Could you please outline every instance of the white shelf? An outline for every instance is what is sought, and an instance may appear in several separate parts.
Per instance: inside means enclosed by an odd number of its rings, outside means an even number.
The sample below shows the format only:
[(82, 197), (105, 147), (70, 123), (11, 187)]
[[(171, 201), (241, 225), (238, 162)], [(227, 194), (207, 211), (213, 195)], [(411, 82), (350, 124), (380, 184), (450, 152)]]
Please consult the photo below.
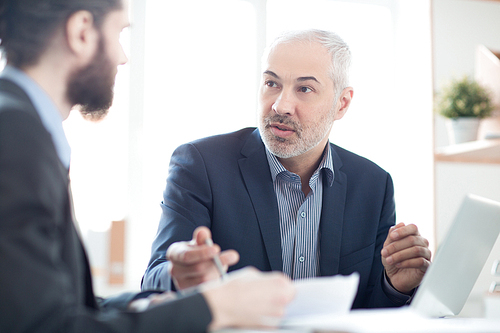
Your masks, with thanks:
[(442, 147), (436, 149), (434, 154), (436, 162), (448, 162), (471, 163), (479, 163), (500, 164), (500, 139), (490, 139), (488, 140), (480, 140)]

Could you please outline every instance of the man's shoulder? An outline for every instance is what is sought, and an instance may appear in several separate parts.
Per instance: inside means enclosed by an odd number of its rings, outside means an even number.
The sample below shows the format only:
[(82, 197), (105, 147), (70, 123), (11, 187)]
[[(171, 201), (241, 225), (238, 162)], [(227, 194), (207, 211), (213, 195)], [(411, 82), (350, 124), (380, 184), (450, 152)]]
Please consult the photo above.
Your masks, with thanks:
[(50, 136), (43, 125), (38, 114), (30, 100), (23, 90), (13, 82), (0, 78), (0, 119), (2, 139), (10, 142), (9, 144), (16, 144), (23, 145), (29, 140), (33, 140), (33, 142), (39, 144), (42, 139), (50, 140)]
[(0, 112), (13, 111), (23, 111), (32, 115), (36, 112), (27, 95), (21, 88), (11, 81), (0, 78)]
[(250, 158), (254, 161), (265, 161), (265, 153), (263, 144), (258, 131), (254, 128), (245, 128), (234, 132), (207, 137), (200, 139), (181, 145), (173, 152), (170, 162), (171, 167), (182, 166), (186, 168), (193, 167), (200, 171), (202, 163), (206, 169), (218, 175), (225, 175), (228, 171), (238, 167), (238, 160), (246, 158)]

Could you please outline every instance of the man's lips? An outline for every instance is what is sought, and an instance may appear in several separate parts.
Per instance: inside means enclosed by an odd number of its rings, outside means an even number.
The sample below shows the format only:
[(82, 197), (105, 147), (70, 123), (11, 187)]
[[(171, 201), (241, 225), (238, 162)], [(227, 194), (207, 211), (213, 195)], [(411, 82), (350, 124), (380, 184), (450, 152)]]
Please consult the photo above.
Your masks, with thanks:
[(295, 131), (291, 128), (285, 125), (281, 124), (270, 124), (269, 126), (271, 131), (275, 136), (284, 137), (292, 135)]

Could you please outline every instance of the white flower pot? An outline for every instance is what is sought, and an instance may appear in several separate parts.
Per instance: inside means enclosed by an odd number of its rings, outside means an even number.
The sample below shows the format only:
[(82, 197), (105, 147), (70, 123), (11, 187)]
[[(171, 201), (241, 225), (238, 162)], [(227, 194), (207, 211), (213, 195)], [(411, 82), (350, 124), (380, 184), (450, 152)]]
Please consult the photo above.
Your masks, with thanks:
[(462, 118), (446, 119), (446, 125), (448, 129), (448, 133), (450, 144), (457, 144), (477, 140), (480, 119), (472, 117), (460, 117)]

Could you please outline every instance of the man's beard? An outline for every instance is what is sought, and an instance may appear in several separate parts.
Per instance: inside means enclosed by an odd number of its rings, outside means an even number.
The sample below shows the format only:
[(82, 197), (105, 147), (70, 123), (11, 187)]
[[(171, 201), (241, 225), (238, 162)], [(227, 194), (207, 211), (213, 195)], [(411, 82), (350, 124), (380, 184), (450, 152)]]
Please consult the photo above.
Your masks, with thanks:
[(113, 89), (116, 74), (112, 65), (105, 51), (105, 47), (103, 39), (101, 34), (97, 52), (89, 65), (73, 73), (69, 80), (67, 95), (68, 99), (72, 105), (77, 105), (77, 109), (80, 111), (84, 118), (94, 121), (100, 120), (106, 116), (112, 104), (114, 94)]
[[(322, 141), (329, 131), (334, 121), (334, 111), (332, 110), (323, 117), (314, 126), (301, 124), (291, 119), (287, 116), (276, 114), (267, 117), (260, 120), (259, 125), (259, 130), (263, 141), (268, 150), (273, 154), (279, 158), (289, 158), (298, 156), (303, 154), (315, 147)], [(287, 139), (275, 136), (270, 132), (270, 123), (281, 123), (291, 128), (295, 131), (296, 137), (291, 139)]]

